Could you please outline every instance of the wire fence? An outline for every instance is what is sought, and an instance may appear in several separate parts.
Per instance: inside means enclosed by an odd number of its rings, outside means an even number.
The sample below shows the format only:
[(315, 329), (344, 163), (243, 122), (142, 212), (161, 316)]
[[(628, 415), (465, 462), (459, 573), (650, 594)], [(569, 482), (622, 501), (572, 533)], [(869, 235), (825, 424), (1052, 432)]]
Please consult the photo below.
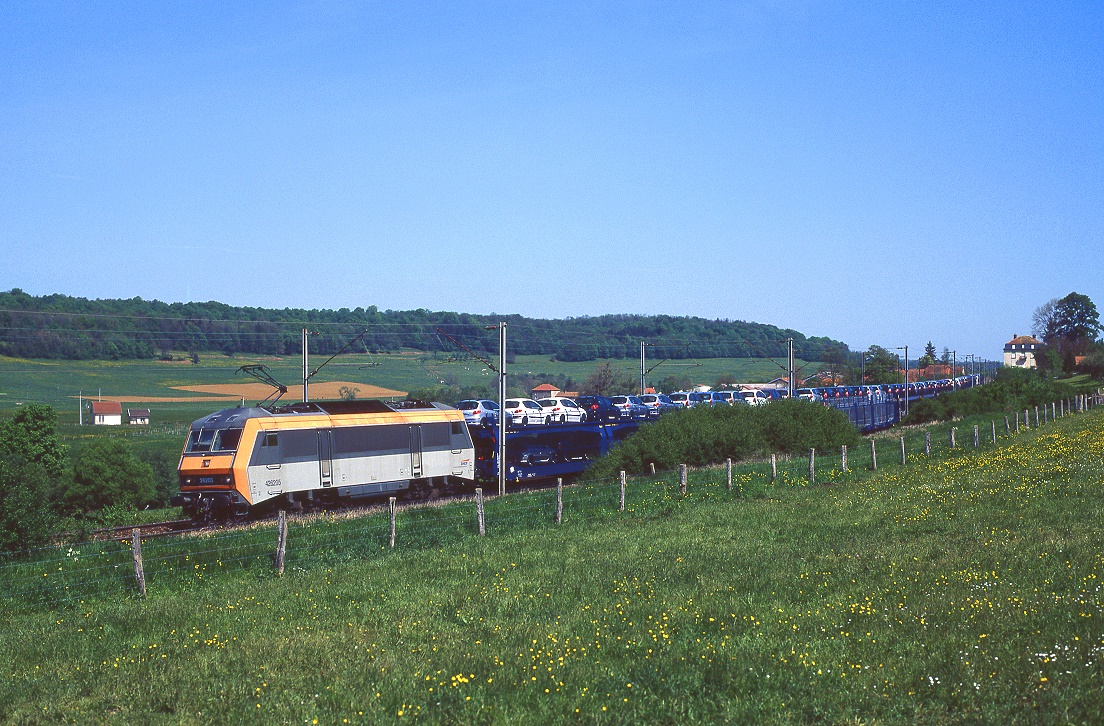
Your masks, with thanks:
[(1104, 403), (1104, 397), (1095, 394), (992, 418), (983, 418), (889, 432), (869, 438), (859, 447), (734, 463), (690, 470), (663, 471), (651, 476), (586, 481), (513, 492), (504, 497), (467, 497), (457, 500), (375, 508), (362, 517), (338, 513), (307, 514), (277, 525), (269, 520), (233, 529), (130, 541), (110, 540), (90, 541), (12, 553), (0, 557), (0, 603), (10, 611), (71, 605), (92, 598), (108, 596), (140, 597), (147, 590), (163, 592), (198, 587), (222, 572), (247, 571), (274, 577), (279, 563), (298, 572), (388, 555), (394, 549), (433, 549), (459, 544), (483, 533), (491, 537), (555, 526), (560, 522), (603, 522), (633, 517), (641, 519), (694, 502), (768, 496), (772, 490), (855, 481), (874, 472), (1008, 444), (1020, 435)]

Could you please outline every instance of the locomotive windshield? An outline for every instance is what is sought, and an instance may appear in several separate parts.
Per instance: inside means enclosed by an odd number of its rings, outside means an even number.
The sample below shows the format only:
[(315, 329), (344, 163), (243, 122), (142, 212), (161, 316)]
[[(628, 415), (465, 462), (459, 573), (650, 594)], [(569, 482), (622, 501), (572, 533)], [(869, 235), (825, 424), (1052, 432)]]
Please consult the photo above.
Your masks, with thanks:
[(242, 429), (199, 429), (191, 432), (185, 449), (186, 453), (217, 452), (231, 452), (236, 450), (242, 433)]

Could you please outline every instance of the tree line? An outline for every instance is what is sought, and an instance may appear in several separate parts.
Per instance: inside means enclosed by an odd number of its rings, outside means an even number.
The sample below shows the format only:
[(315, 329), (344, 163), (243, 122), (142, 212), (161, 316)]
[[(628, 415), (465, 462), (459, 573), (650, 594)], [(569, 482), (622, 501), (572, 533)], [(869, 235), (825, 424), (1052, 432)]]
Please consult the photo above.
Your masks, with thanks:
[(610, 315), (556, 319), (529, 318), (518, 315), (481, 315), (420, 309), (407, 311), (379, 310), (375, 305), (335, 310), (241, 307), (215, 302), (166, 303), (138, 298), (93, 300), (63, 295), (32, 296), (17, 288), (0, 293), (0, 356), (57, 359), (147, 359), (169, 356), (174, 352), (239, 354), (292, 355), (302, 352), (301, 328), (310, 328), (309, 349), (314, 354), (328, 355), (338, 351), (363, 332), (352, 352), (382, 353), (409, 349), (470, 355), (456, 341), (484, 358), (498, 355), (498, 331), (485, 328), (507, 322), (510, 355), (550, 355), (567, 362), (636, 357), (641, 339), (656, 345), (655, 351), (668, 358), (759, 357), (785, 357), (787, 338), (794, 338), (795, 356), (807, 360), (823, 360), (827, 355), (847, 353), (847, 345), (826, 337), (807, 337), (799, 332), (761, 323), (661, 315)]

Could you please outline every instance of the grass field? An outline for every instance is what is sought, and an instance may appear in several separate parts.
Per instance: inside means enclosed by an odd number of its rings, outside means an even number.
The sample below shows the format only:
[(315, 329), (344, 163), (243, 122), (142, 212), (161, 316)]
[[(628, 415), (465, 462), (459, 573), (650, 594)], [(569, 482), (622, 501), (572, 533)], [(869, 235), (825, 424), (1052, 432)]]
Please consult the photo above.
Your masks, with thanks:
[[(385, 547), (386, 521), (303, 523), (291, 531), (288, 573), (278, 579), (268, 566), (238, 568), (212, 558), (185, 576), (156, 581), (146, 602), (123, 596), (92, 597), (58, 610), (7, 609), (0, 639), (6, 658), (0, 683), (0, 718), (8, 722), (69, 721), (358, 723), (384, 721), (524, 723), (563, 722), (1094, 723), (1104, 706), (1104, 611), (1100, 586), (1104, 561), (1099, 523), (1104, 512), (1104, 416), (1095, 413), (1065, 418), (982, 450), (942, 451), (930, 461), (910, 453), (909, 465), (828, 473), (831, 486), (801, 487), (801, 462), (782, 473), (789, 486), (768, 486), (744, 469), (729, 493), (719, 469), (693, 472), (689, 496), (680, 497), (671, 476), (631, 482), (627, 513), (615, 512), (616, 488), (597, 482), (566, 501), (564, 525), (551, 524), (549, 491), (488, 502), (488, 537), (474, 536), (469, 503), (406, 516), (394, 552)], [(240, 537), (271, 537), (262, 527)]]
[[(230, 357), (219, 354), (202, 355), (199, 364), (181, 361), (52, 361), (0, 358), (0, 412), (11, 410), (22, 402), (48, 403), (58, 409), (63, 423), (77, 423), (78, 391), (86, 397), (102, 396), (137, 400), (130, 407), (150, 407), (154, 423), (187, 423), (219, 408), (235, 405), (241, 400), (231, 395), (218, 402), (208, 392), (181, 390), (186, 387), (252, 383), (254, 379), (235, 371), (244, 364), (262, 363), (290, 389), (284, 400), (301, 400), (302, 363), (300, 357)], [(311, 383), (347, 382), (367, 390), (370, 385), (398, 391), (437, 386), (446, 380), (456, 380), (462, 386), (484, 384), (494, 389), (495, 375), (476, 360), (449, 360), (447, 356), (412, 351), (404, 354), (356, 354), (340, 356), (318, 373)], [(675, 361), (663, 364), (651, 374), (656, 381), (666, 375), (686, 373), (710, 385), (720, 374), (730, 374), (745, 382), (769, 380), (783, 373), (775, 362), (764, 359), (703, 359)], [(567, 363), (549, 360), (549, 356), (519, 356), (508, 368), (508, 373), (567, 375), (581, 382), (594, 370), (596, 363)], [(635, 377), (639, 376), (639, 360), (614, 360), (613, 365)], [(326, 360), (314, 355), (311, 369)]]

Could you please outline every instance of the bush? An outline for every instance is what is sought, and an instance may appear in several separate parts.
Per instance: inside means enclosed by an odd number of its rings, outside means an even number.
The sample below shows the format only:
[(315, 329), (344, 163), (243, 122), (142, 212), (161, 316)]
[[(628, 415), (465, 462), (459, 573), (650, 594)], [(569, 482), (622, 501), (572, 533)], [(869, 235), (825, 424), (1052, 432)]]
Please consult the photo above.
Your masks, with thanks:
[(56, 433), (57, 413), (48, 405), (30, 404), (19, 409), (13, 417), (0, 423), (0, 549), (7, 550), (25, 549), (47, 543), (56, 519), (55, 502), (59, 492), (53, 483), (63, 477), (65, 453)]
[(156, 494), (154, 470), (150, 465), (138, 460), (121, 442), (110, 439), (100, 439), (90, 443), (77, 453), (73, 466), (73, 479), (65, 495), (65, 504), (76, 513), (85, 514), (113, 505), (137, 507), (153, 500)]
[(19, 457), (2, 457), (0, 461), (0, 550), (10, 551), (27, 549), (47, 543), (52, 532), (56, 519), (51, 500), (50, 478), (42, 465)]
[(1074, 396), (1076, 391), (1072, 386), (1053, 380), (1040, 371), (1006, 368), (998, 370), (995, 380), (984, 385), (941, 395), (934, 399), (923, 399), (910, 404), (910, 411), (904, 422), (908, 424), (919, 424), (974, 415), (997, 413), (1007, 413), (1049, 403), (1057, 400)]
[(591, 468), (590, 475), (595, 478), (613, 477), (620, 469), (633, 474), (644, 473), (652, 462), (660, 469), (672, 469), (681, 464), (699, 466), (719, 463), (728, 458), (739, 460), (761, 456), (771, 452), (792, 453), (815, 448), (823, 450), (860, 443), (861, 437), (845, 414), (835, 409), (804, 401), (788, 400), (757, 407), (705, 406), (669, 414), (653, 424), (642, 428), (611, 451)]

